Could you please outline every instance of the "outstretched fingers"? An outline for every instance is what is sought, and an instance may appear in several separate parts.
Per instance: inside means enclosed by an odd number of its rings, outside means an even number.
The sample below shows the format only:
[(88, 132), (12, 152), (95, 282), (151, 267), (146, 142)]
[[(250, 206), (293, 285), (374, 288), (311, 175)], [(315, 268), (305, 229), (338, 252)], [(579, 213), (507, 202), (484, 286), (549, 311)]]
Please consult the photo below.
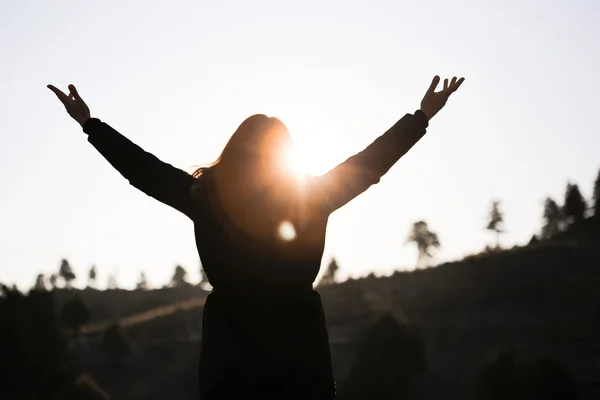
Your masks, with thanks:
[(84, 100), (81, 97), (78, 92), (76, 88), (73, 84), (70, 84), (69, 87), (70, 91), (74, 98), (84, 109), (88, 109), (88, 107)]
[(73, 97), (75, 100), (83, 102), (83, 101), (78, 92), (76, 88), (73, 84), (70, 84), (68, 87), (70, 91), (70, 93)]
[(47, 85), (47, 86), (51, 91), (55, 93), (55, 94), (65, 107), (69, 105), (72, 100), (64, 93), (53, 85)]
[(456, 81), (456, 77), (454, 77), (450, 86), (450, 93), (452, 93), (456, 91), (462, 84), (464, 82), (465, 78), (463, 77), (457, 80)]
[(435, 90), (440, 81), (440, 77), (436, 75), (433, 79), (429, 88), (426, 93), (426, 95), (431, 95), (435, 93)]
[[(453, 77), (451, 80), (447, 79), (444, 79), (443, 87), (442, 91), (437, 93), (443, 93), (449, 95), (458, 89), (464, 81), (466, 79), (463, 77), (459, 79), (457, 77)], [(431, 84), (429, 88), (425, 94), (429, 96), (435, 94), (435, 90), (439, 83), (440, 77), (436, 75), (433, 79)]]

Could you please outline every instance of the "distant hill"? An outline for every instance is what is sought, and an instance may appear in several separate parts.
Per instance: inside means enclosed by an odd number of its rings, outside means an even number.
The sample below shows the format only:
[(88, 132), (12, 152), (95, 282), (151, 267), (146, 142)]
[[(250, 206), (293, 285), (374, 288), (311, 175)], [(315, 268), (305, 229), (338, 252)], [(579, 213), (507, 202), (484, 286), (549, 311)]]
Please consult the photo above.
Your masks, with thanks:
[[(426, 348), (427, 370), (420, 385), (422, 398), (468, 398), (480, 368), (498, 350), (510, 345), (526, 356), (547, 356), (563, 365), (576, 379), (585, 398), (600, 398), (600, 239), (564, 237), (560, 240), (544, 241), (521, 248), (484, 253), (433, 268), (411, 272), (399, 272), (389, 277), (353, 280), (321, 289), (327, 315), (336, 376), (342, 386), (354, 361), (361, 331), (372, 323), (381, 312), (388, 310), (417, 334)], [(93, 318), (86, 343), (79, 350), (81, 358), (92, 376), (115, 398), (145, 399), (186, 398), (194, 395), (201, 323), (201, 309), (206, 293), (197, 287), (149, 291), (80, 291), (92, 311)], [(101, 337), (98, 325), (119, 316), (126, 317), (124, 330), (137, 346), (134, 353), (115, 368), (99, 355), (97, 349)]]
[(72, 296), (80, 296), (91, 312), (91, 325), (103, 323), (144, 313), (192, 299), (204, 298), (210, 293), (194, 285), (173, 288), (166, 288), (151, 290), (126, 290), (122, 289), (110, 290), (98, 290), (89, 288), (81, 290), (76, 289), (70, 290), (61, 289), (55, 291), (57, 307), (59, 307)]

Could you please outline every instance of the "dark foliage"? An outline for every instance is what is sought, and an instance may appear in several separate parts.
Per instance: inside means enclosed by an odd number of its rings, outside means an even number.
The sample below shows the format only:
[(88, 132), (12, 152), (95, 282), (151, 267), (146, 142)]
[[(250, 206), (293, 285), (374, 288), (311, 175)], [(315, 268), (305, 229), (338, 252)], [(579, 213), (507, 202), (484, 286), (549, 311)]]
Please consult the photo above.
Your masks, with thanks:
[(182, 266), (178, 265), (175, 268), (173, 276), (171, 282), (171, 286), (178, 287), (176, 286), (181, 286), (190, 285), (187, 281), (187, 272)]
[(110, 359), (115, 361), (126, 356), (131, 352), (132, 346), (131, 342), (122, 330), (118, 323), (113, 323), (106, 331), (103, 338), (101, 346), (102, 352)]
[(84, 302), (77, 295), (65, 302), (61, 309), (60, 320), (64, 325), (73, 331), (79, 331), (80, 327), (89, 322), (90, 318), (90, 313)]
[(578, 185), (569, 183), (567, 187), (565, 195), (564, 214), (567, 219), (570, 225), (580, 226), (583, 221), (585, 217), (586, 208), (586, 204), (584, 199), (579, 189)]
[(340, 399), (360, 399), (397, 398), (408, 399), (417, 398), (416, 387), (418, 380), (425, 372), (427, 368), (424, 345), (414, 330), (400, 322), (389, 313), (383, 313), (376, 322), (364, 330), (359, 346), (357, 355), (348, 379), (340, 390)]
[(336, 278), (339, 267), (335, 258), (332, 258), (325, 271), (323, 275), (319, 284), (320, 285), (327, 285), (335, 283), (335, 278)]
[(529, 243), (529, 245), (532, 245), (538, 243), (539, 241), (538, 237), (535, 235), (533, 235), (530, 240)]
[(63, 259), (60, 266), (59, 271), (59, 276), (63, 279), (65, 283), (65, 287), (70, 288), (71, 286), (72, 281), (76, 279), (76, 276), (72, 269), (68, 261), (69, 260)]
[(94, 266), (92, 266), (88, 272), (88, 284), (90, 287), (94, 287), (96, 286), (97, 278), (97, 268)]
[(542, 231), (541, 235), (543, 239), (548, 239), (555, 236), (564, 229), (565, 224), (563, 211), (557, 203), (551, 198), (546, 198), (544, 205), (543, 218), (544, 222), (542, 227)]
[(503, 351), (491, 362), (483, 368), (478, 381), (475, 399), (480, 400), (572, 400), (579, 399), (577, 384), (571, 375), (559, 364), (549, 359), (544, 358), (538, 359), (529, 359), (518, 357), (514, 349), (510, 348)]
[(594, 210), (594, 218), (596, 221), (600, 221), (600, 169), (594, 183), (593, 193), (592, 197)]
[(80, 380), (82, 375), (78, 365), (68, 351), (65, 340), (61, 335), (55, 316), (53, 293), (32, 291), (28, 296), (3, 288), (0, 298), (0, 342), (2, 358), (0, 364), (0, 398), (5, 399), (58, 400), (67, 400), (104, 399), (96, 385), (95, 391), (89, 388), (92, 379), (88, 377), (86, 383)]

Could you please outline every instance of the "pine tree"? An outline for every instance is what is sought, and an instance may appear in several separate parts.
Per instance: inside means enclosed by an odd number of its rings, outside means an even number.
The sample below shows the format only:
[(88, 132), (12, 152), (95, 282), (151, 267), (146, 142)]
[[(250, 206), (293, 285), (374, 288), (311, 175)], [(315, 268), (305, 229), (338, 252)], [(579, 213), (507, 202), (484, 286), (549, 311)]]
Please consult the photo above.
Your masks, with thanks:
[(61, 264), (59, 270), (59, 276), (64, 280), (65, 286), (65, 287), (70, 289), (72, 281), (75, 280), (76, 276), (72, 269), (72, 268), (69, 263), (66, 259), (62, 259), (64, 260), (61, 260)]
[(140, 278), (136, 286), (137, 289), (140, 290), (148, 290), (148, 283), (145, 275), (142, 271), (140, 274)]
[(89, 271), (88, 274), (88, 285), (91, 287), (96, 287), (97, 279), (97, 270), (95, 266), (92, 266)]
[(35, 284), (33, 290), (36, 291), (43, 292), (48, 291), (48, 289), (46, 285), (45, 278), (43, 274), (38, 274), (36, 278)]
[(414, 223), (408, 238), (407, 242), (412, 242), (416, 244), (419, 252), (417, 266), (420, 267), (425, 266), (427, 261), (432, 258), (430, 248), (440, 248), (440, 242), (436, 233), (429, 231), (427, 223), (423, 221), (419, 221)]
[(567, 219), (569, 225), (579, 226), (583, 221), (585, 217), (586, 208), (586, 204), (584, 199), (580, 192), (578, 185), (574, 184), (568, 183), (565, 195), (564, 214)]
[(600, 220), (600, 169), (599, 171), (594, 184), (593, 195), (594, 219), (595, 218), (596, 220)]
[(186, 280), (187, 276), (187, 272), (182, 266), (178, 265), (177, 265), (174, 272), (173, 276), (171, 280), (171, 286), (175, 286), (174, 287), (187, 285), (188, 283)]
[(53, 290), (59, 288), (57, 287), (58, 275), (53, 273), (53, 274), (50, 275), (49, 279), (50, 289)]
[(332, 258), (320, 281), (320, 285), (329, 285), (335, 283), (335, 278), (336, 278), (339, 267), (335, 258)]
[(554, 236), (564, 229), (564, 222), (563, 213), (560, 207), (552, 198), (548, 197), (545, 201), (544, 206), (544, 212), (543, 214), (544, 224), (542, 228), (542, 233), (541, 235), (543, 239), (548, 239)]
[(493, 201), (491, 211), (490, 210), (489, 222), (486, 229), (496, 232), (496, 247), (500, 249), (500, 235), (503, 231), (501, 227), (503, 223), (503, 213), (499, 210), (500, 201)]

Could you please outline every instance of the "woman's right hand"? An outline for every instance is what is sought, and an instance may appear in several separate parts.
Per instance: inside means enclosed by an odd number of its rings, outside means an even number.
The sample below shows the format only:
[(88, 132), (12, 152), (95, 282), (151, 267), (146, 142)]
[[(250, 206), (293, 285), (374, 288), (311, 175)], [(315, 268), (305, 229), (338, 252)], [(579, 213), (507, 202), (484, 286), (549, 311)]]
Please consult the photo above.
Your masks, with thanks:
[(69, 115), (83, 127), (86, 121), (90, 119), (90, 110), (86, 104), (79, 95), (75, 86), (71, 84), (68, 88), (70, 89), (69, 95), (67, 95), (52, 85), (46, 85), (52, 91), (53, 91), (65, 107)]
[(445, 105), (450, 95), (458, 89), (464, 81), (464, 77), (457, 80), (454, 76), (449, 84), (448, 79), (444, 80), (443, 90), (439, 92), (434, 92), (440, 80), (440, 76), (435, 76), (421, 103), (421, 111), (426, 115), (429, 120), (439, 112)]

